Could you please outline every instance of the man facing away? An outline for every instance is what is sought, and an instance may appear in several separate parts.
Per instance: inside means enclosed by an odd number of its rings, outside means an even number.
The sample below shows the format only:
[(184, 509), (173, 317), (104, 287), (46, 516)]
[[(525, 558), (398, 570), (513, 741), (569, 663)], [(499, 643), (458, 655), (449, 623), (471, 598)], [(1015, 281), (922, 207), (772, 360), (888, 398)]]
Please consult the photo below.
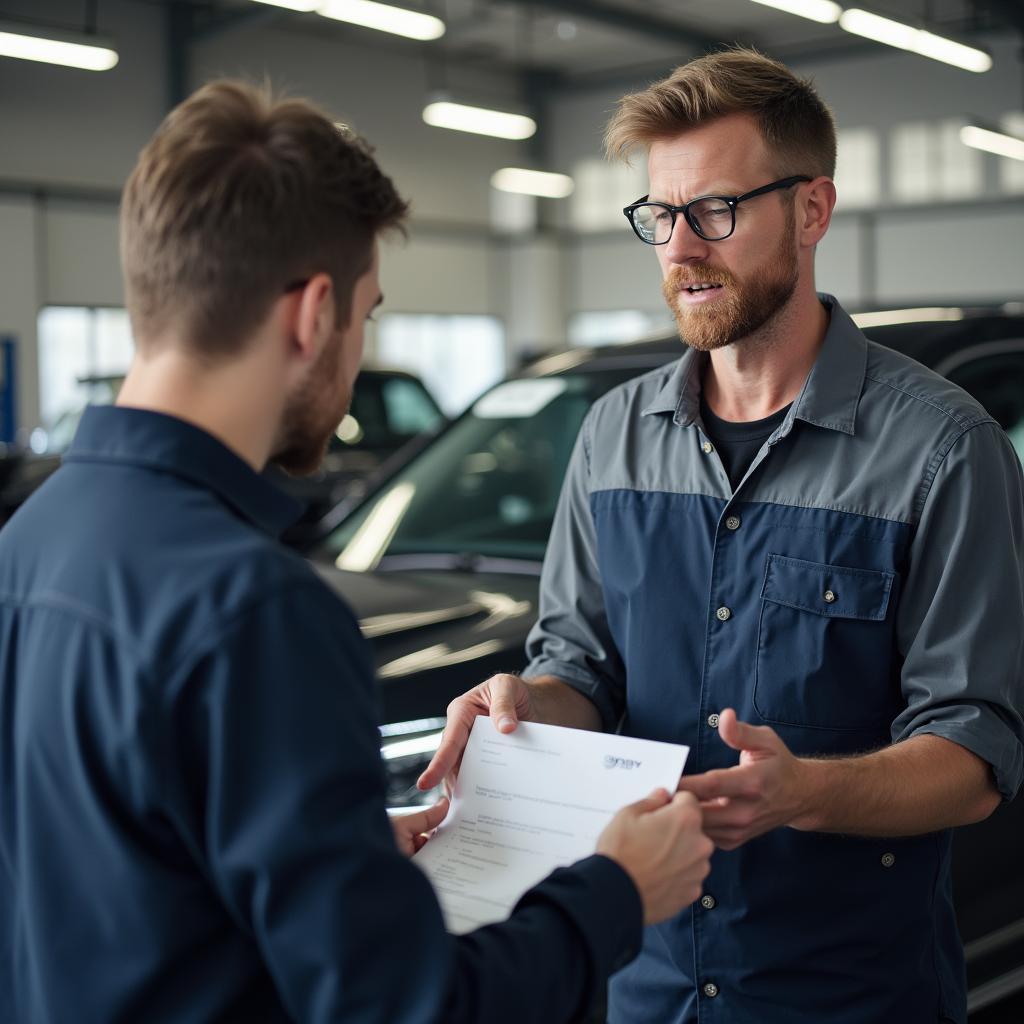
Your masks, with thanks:
[(914, 362), (868, 342), (833, 298), (815, 294), (813, 258), (835, 206), (833, 117), (810, 84), (760, 54), (740, 49), (700, 58), (620, 104), (606, 135), (611, 154), (646, 148), (651, 193), (624, 210), (639, 240), (656, 248), (666, 299), (689, 349), (678, 363), (622, 385), (596, 404), (581, 427), (547, 549), (538, 621), (528, 641), (529, 664), (520, 677), (500, 674), (451, 704), (445, 738), (420, 784), (427, 788), (453, 770), (474, 716), (487, 713), (504, 733), (522, 719), (624, 732), (692, 747), (680, 788), (702, 800), (705, 828), (718, 847), (700, 904), (645, 932), (644, 952), (611, 985), (610, 1022), (773, 1024), (966, 1021), (964, 962), (952, 906), (949, 828), (982, 819), (1019, 789), (1022, 774), (1024, 607), (1021, 467), (1001, 429), (969, 395)]
[(377, 236), (402, 222), (407, 209), (362, 142), (304, 101), (277, 102), (243, 85), (215, 82), (173, 111), (143, 151), (124, 192), (121, 255), (137, 352), (116, 407), (89, 409), (63, 466), (0, 535), (0, 1019), (20, 1022), (300, 1021), (399, 1024), (577, 1020), (609, 974), (637, 954), (643, 923), (670, 917), (699, 894), (711, 850), (692, 795), (658, 793), (618, 814), (599, 839), (597, 855), (554, 874), (525, 896), (508, 922), (456, 939), (448, 936), (427, 879), (406, 858), (444, 814), (444, 804), (390, 827), (385, 811), (368, 651), (352, 615), (303, 560), (272, 539), (298, 510), (257, 473), (270, 458), (294, 473), (314, 469), (349, 402), (362, 349), (364, 321), (379, 302)]

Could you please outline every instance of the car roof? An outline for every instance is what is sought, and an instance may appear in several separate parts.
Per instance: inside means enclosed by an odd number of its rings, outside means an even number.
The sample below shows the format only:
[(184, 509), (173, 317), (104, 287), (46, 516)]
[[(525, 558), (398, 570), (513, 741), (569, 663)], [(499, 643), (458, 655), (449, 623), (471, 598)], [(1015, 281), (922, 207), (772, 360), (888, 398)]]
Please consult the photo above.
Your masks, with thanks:
[[(1019, 340), (1024, 344), (1024, 314), (984, 307), (979, 309), (959, 308), (944, 310), (893, 310), (854, 315), (855, 320), (865, 320), (863, 331), (868, 338), (942, 371), (955, 355), (969, 349), (980, 348), (994, 342)], [(571, 371), (590, 372), (627, 367), (656, 367), (683, 353), (684, 346), (674, 329), (632, 342), (591, 348), (580, 347), (543, 356), (524, 366), (518, 375), (525, 377), (551, 376)], [(918, 319), (909, 318), (918, 313)]]

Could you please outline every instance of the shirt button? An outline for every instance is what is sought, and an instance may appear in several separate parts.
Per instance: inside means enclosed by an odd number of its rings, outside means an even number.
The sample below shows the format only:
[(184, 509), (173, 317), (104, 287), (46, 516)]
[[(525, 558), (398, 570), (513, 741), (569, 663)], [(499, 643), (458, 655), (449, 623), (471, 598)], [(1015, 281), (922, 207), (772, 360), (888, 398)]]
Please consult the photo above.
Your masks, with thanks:
[(719, 988), (714, 982), (708, 982), (703, 987), (703, 992), (706, 997), (711, 998), (715, 998), (719, 993)]
[(711, 443), (707, 441), (702, 444), (702, 449), (705, 454), (710, 454), (714, 451), (714, 447)]
[(718, 713), (713, 713), (708, 716), (707, 720), (707, 724), (713, 729), (717, 729), (720, 721), (720, 717)]
[(895, 856), (891, 853), (885, 853), (881, 858), (881, 863), (883, 867), (888, 868), (892, 867), (895, 862)]
[(710, 910), (714, 909), (716, 905), (716, 901), (714, 897), (710, 895), (704, 895), (701, 899), (701, 906), (706, 910)]
[(823, 598), (826, 603), (831, 603), (835, 602), (836, 598), (836, 594), (831, 590), (826, 590), (824, 593)]
[(729, 530), (734, 531), (738, 529), (741, 524), (741, 519), (737, 516), (729, 516), (726, 521), (725, 525)]
[(722, 606), (717, 609), (716, 615), (719, 620), (724, 622), (731, 618), (732, 612), (728, 607)]

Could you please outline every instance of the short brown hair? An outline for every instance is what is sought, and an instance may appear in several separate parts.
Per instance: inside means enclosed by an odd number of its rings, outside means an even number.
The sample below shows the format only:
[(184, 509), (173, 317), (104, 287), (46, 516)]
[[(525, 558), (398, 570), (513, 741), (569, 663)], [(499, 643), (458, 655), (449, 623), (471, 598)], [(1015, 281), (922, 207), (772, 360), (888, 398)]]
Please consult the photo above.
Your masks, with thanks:
[(203, 87), (168, 115), (142, 152), (123, 192), (121, 212), (121, 254), (127, 305), (136, 339), (143, 345), (172, 326), (195, 352), (211, 357), (235, 354), (289, 285), (321, 271), (333, 279), (339, 324), (349, 321), (354, 284), (369, 268), (376, 235), (387, 228), (400, 226), (409, 208), (376, 163), (367, 143), (306, 100), (274, 98), (269, 87), (220, 80)]
[(798, 174), (834, 176), (836, 156), (836, 136), (833, 116), (808, 79), (799, 79), (786, 66), (751, 49), (736, 48), (701, 57), (677, 68), (670, 76), (643, 91), (622, 97), (605, 133), (605, 147), (609, 156), (624, 158), (634, 147), (643, 147), (731, 114), (746, 114), (754, 118), (769, 151), (776, 160), (779, 176)]

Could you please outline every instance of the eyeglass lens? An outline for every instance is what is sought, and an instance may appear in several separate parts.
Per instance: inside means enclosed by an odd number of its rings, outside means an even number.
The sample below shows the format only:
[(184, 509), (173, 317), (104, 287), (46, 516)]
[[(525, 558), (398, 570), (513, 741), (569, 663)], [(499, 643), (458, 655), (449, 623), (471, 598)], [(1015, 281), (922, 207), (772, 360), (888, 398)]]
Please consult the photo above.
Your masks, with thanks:
[[(707, 197), (699, 200), (687, 207), (687, 218), (691, 227), (706, 240), (722, 240), (732, 233), (734, 225), (734, 211), (732, 206), (715, 197)], [(672, 233), (674, 216), (670, 210), (657, 204), (644, 204), (633, 209), (633, 221), (644, 240), (654, 244), (662, 244), (668, 241)]]

